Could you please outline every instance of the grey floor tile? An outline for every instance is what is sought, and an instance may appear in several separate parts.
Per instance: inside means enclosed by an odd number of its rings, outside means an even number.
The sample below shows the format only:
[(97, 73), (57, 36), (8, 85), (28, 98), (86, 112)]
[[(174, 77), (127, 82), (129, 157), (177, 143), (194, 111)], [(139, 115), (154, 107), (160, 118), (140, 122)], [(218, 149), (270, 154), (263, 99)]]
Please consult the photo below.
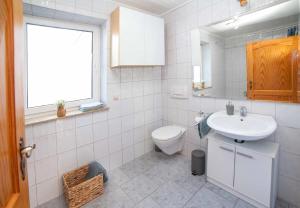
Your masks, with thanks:
[(229, 201), (228, 201), (217, 194), (208, 189), (204, 187), (198, 191), (193, 197), (184, 207), (187, 208), (233, 208), (235, 204)]
[(179, 208), (183, 207), (186, 202), (192, 197), (191, 193), (183, 189), (178, 185), (175, 183), (171, 181), (161, 187), (152, 194), (151, 197), (154, 201), (162, 207), (165, 208)]
[(136, 205), (135, 204), (121, 189), (117, 189), (117, 190), (111, 192), (107, 192), (102, 195), (96, 199), (85, 205), (83, 208), (132, 208)]
[(176, 178), (173, 180), (171, 180), (181, 187), (192, 194), (193, 194), (203, 187), (205, 184), (205, 177), (203, 176), (195, 176), (191, 174), (188, 175), (184, 177), (181, 176)]
[(222, 197), (227, 200), (235, 204), (237, 201), (238, 199), (239, 198), (230, 193), (213, 184), (209, 183), (207, 183), (206, 182), (205, 187), (208, 189)]
[(149, 197), (147, 197), (147, 198), (140, 202), (135, 208), (161, 208), (156, 202)]
[(131, 179), (137, 176), (138, 176), (149, 169), (149, 167), (141, 161), (137, 159), (125, 164), (119, 168), (124, 173)]
[(144, 175), (140, 175), (140, 176), (134, 178), (121, 186), (122, 190), (136, 203), (140, 202), (141, 201), (148, 196), (153, 192), (160, 186)]
[(277, 199), (276, 204), (276, 208), (289, 208), (289, 204), (287, 202), (280, 199)]
[(65, 203), (65, 199), (63, 195), (60, 196), (45, 203), (37, 207), (40, 208), (66, 208), (67, 206), (66, 201)]
[(239, 199), (236, 204), (235, 208), (256, 208), (256, 207), (240, 199)]
[(118, 168), (118, 169), (113, 170), (108, 173), (109, 177), (109, 180), (115, 184), (120, 185), (121, 185), (129, 181), (130, 179), (122, 170)]

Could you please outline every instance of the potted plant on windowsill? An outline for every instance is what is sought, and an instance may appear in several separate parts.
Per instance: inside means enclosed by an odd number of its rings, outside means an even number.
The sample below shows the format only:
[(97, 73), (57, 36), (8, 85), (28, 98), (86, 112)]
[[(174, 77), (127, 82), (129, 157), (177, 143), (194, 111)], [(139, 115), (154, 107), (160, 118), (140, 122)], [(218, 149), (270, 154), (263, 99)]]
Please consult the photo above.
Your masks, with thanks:
[(66, 113), (65, 105), (65, 101), (63, 100), (59, 100), (57, 103), (57, 117), (65, 117)]

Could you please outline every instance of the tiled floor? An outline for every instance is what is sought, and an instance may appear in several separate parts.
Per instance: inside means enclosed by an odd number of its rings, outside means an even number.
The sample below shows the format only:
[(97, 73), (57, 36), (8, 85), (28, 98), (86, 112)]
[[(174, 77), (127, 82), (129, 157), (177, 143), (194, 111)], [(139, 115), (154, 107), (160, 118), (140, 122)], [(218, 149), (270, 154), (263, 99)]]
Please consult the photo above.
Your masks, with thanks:
[[(192, 176), (190, 172), (190, 161), (181, 155), (167, 156), (161, 153), (151, 152), (109, 173), (109, 180), (105, 186), (105, 193), (98, 198), (83, 207), (88, 208), (176, 208), (254, 208), (251, 205), (241, 200), (229, 193), (207, 182), (206, 184), (204, 176)], [(64, 197), (60, 197), (38, 207), (40, 208), (65, 208)], [(279, 208), (288, 208), (287, 204), (281, 202), (276, 206)]]

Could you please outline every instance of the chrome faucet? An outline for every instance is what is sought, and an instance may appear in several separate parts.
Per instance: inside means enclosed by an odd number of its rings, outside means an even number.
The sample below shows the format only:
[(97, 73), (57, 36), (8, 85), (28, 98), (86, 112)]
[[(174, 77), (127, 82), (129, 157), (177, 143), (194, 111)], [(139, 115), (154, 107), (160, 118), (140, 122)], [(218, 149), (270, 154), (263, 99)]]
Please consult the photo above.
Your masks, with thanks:
[(246, 117), (247, 115), (247, 108), (245, 106), (241, 106), (240, 109), (240, 116), (242, 117)]

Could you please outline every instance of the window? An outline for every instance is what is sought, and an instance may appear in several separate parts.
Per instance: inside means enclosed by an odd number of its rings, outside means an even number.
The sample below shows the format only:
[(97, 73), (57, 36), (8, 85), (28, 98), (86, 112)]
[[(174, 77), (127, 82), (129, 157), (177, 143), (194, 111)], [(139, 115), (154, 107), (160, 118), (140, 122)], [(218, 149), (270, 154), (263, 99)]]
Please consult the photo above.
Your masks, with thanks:
[(66, 100), (66, 107), (78, 107), (80, 104), (100, 100), (100, 68), (99, 70), (100, 50), (99, 42), (100, 36), (100, 32), (98, 28), (93, 26), (81, 25), (63, 22), (38, 18), (26, 18), (26, 38), (27, 42), (26, 47), (27, 62), (26, 79), (26, 97), (25, 101), (26, 109), (26, 115), (33, 114), (55, 110), (55, 103), (59, 100)]

